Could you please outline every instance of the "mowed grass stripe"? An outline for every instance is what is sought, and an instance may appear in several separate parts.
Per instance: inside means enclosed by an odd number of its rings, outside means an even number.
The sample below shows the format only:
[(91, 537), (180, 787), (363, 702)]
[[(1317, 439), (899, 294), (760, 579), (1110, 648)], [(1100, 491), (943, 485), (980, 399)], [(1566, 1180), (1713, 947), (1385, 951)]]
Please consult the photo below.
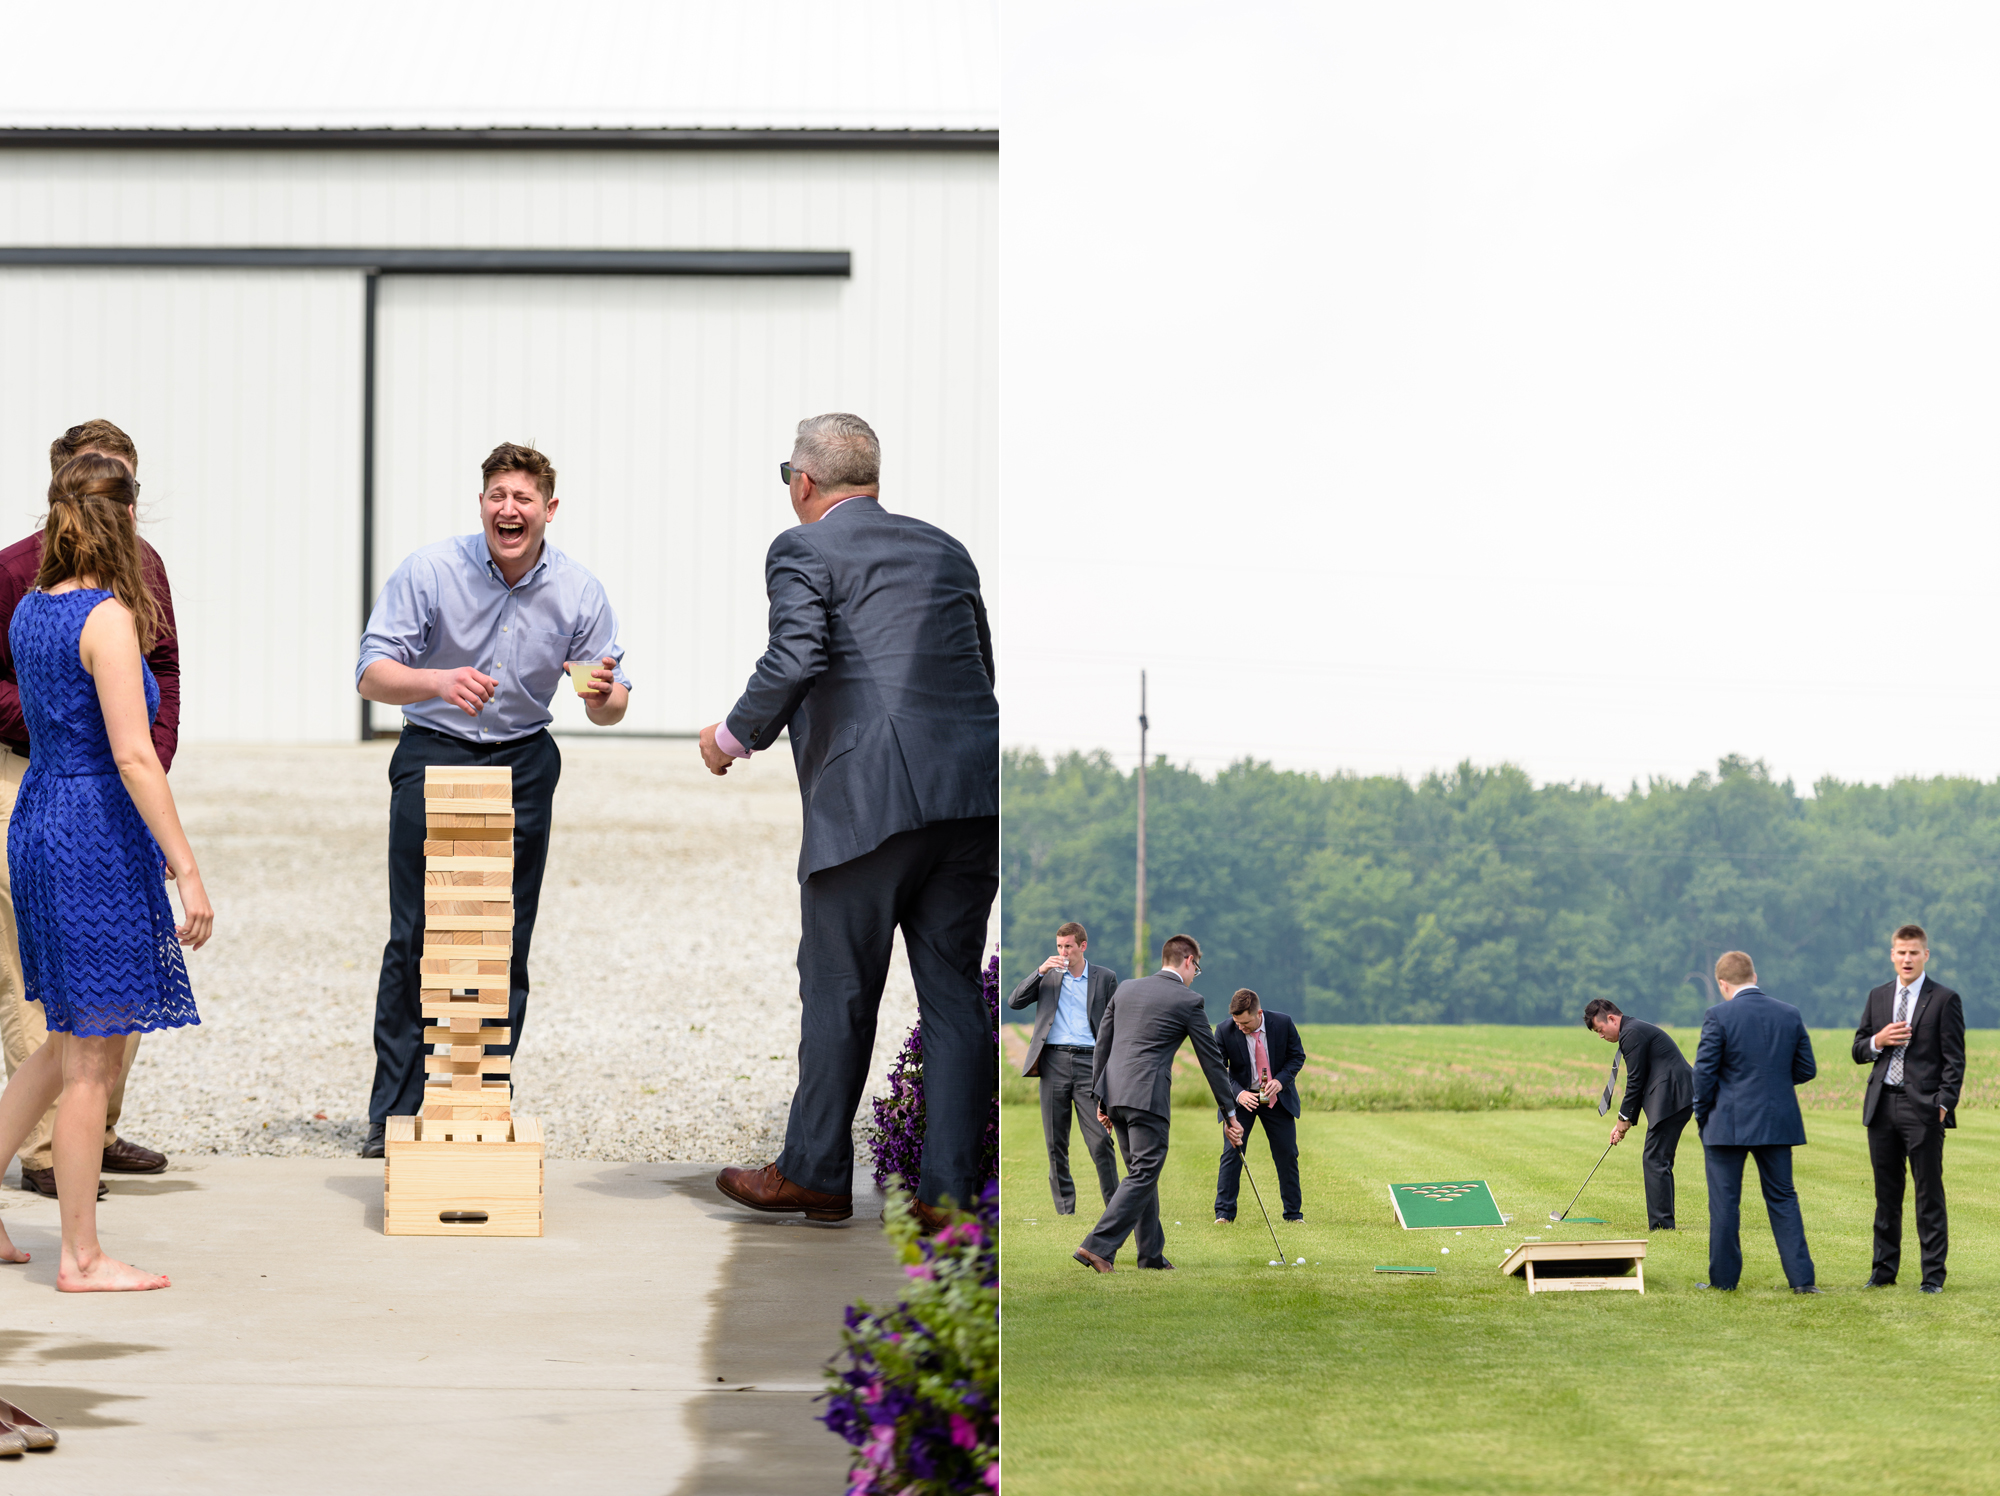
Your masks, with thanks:
[[(1572, 1027), (1364, 1025), (1301, 1025), (1300, 1032), (1309, 1059), (1299, 1083), (1304, 1108), (1317, 1111), (1474, 1111), (1596, 1107), (1615, 1050), (1577, 1025)], [(1852, 1030), (1822, 1029), (1811, 1035), (1821, 1074), (1798, 1092), (1807, 1112), (1858, 1110), (1868, 1071), (1851, 1060)], [(2000, 1108), (2000, 1030), (1973, 1030), (1967, 1034), (1968, 1068), (1964, 1106)], [(1029, 1030), (1013, 1024), (1003, 1031), (1002, 1104), (1036, 1105), (1036, 1083), (1018, 1077)], [(1183, 1045), (1175, 1064), (1177, 1107), (1211, 1104), (1190, 1047)], [(1667, 1028), (1692, 1062), (1699, 1028)], [(1619, 1080), (1621, 1097), (1626, 1074), (1621, 1064)]]
[[(1276, 1224), (1287, 1258), (1307, 1257), (1307, 1268), (1270, 1269), (1271, 1242), (1246, 1185), (1235, 1226), (1211, 1225), (1219, 1131), (1210, 1108), (1178, 1111), (1162, 1197), (1172, 1274), (1135, 1272), (1129, 1244), (1111, 1277), (1089, 1273), (1068, 1259), (1096, 1216), (1091, 1184), (1078, 1217), (1053, 1217), (1037, 1113), (1016, 1106), (1002, 1114), (1004, 1475), (1009, 1495), (1269, 1491), (1367, 1493), (1618, 1491), (1676, 1496), (1735, 1491), (1991, 1493), (2000, 1481), (2000, 1113), (1968, 1110), (1945, 1150), (1953, 1229), (1950, 1285), (1942, 1296), (1919, 1295), (1914, 1223), (1907, 1225), (1903, 1284), (1867, 1293), (1873, 1188), (1858, 1115), (1809, 1115), (1810, 1144), (1794, 1154), (1807, 1231), (1825, 1295), (1796, 1297), (1786, 1289), (1752, 1172), (1744, 1209), (1745, 1275), (1736, 1295), (1705, 1294), (1707, 1217), (1701, 1148), (1691, 1128), (1681, 1141), (1679, 1232), (1652, 1235), (1644, 1294), (1528, 1294), (1497, 1266), (1518, 1240), (1646, 1236), (1638, 1132), (1610, 1155), (1577, 1208), (1605, 1226), (1550, 1226), (1604, 1147), (1605, 1120), (1572, 1110), (1415, 1113), (1308, 1112), (1299, 1126), (1307, 1224)], [(1398, 1180), (1486, 1178), (1511, 1226), (1455, 1234), (1397, 1228), (1384, 1185)], [(1260, 1136), (1249, 1161), (1274, 1212), (1277, 1180)], [(1374, 1274), (1380, 1263), (1439, 1265), (1435, 1277)]]

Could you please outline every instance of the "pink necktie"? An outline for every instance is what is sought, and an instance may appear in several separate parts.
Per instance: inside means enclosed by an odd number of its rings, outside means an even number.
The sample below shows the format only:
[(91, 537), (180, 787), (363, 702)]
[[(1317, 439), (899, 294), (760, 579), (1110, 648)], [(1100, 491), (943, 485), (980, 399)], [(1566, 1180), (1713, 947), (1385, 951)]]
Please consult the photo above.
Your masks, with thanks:
[(1257, 1069), (1257, 1076), (1260, 1086), (1271, 1077), (1264, 1031), (1260, 1028), (1255, 1037), (1255, 1054)]

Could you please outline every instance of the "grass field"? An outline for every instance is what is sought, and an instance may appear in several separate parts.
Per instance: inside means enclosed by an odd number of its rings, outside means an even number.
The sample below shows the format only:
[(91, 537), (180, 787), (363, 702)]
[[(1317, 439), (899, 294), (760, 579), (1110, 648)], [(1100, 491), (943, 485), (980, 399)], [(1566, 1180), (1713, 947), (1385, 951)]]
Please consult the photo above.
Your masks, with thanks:
[[(1788, 1292), (1753, 1181), (1744, 1204), (1745, 1277), (1735, 1295), (1705, 1294), (1707, 1225), (1700, 1145), (1690, 1128), (1679, 1151), (1679, 1232), (1652, 1236), (1645, 1293), (1529, 1295), (1497, 1265), (1522, 1237), (1646, 1236), (1637, 1132), (1607, 1160), (1577, 1208), (1606, 1226), (1549, 1228), (1603, 1148), (1607, 1122), (1566, 1102), (1526, 1110), (1518, 1098), (1484, 1110), (1310, 1110), (1300, 1124), (1306, 1224), (1277, 1226), (1292, 1269), (1269, 1268), (1273, 1245), (1246, 1184), (1234, 1226), (1211, 1225), (1219, 1132), (1210, 1109), (1180, 1109), (1162, 1195), (1172, 1273), (1138, 1273), (1129, 1245), (1114, 1276), (1092, 1275), (1068, 1258), (1095, 1216), (1053, 1217), (1036, 1110), (1012, 1105), (1002, 1113), (1004, 1474), (1008, 1496), (1186, 1492), (1503, 1493), (1920, 1492), (1957, 1496), (2000, 1489), (2000, 1109), (1967, 1108), (1945, 1150), (1953, 1241), (1947, 1292), (1918, 1294), (1914, 1224), (1907, 1225), (1903, 1283), (1886, 1293), (1861, 1290), (1870, 1266), (1871, 1177), (1857, 1109), (1831, 1101), (1807, 1114), (1810, 1143), (1793, 1157), (1822, 1296)], [(1484, 1030), (1515, 1042), (1479, 1055), (1464, 1045), (1469, 1029), (1309, 1030), (1309, 1053), (1360, 1053), (1391, 1092), (1388, 1057), (1407, 1054), (1429, 1072), (1514, 1089), (1581, 1049), (1593, 1099), (1611, 1050), (1580, 1030)], [(1462, 1234), (1400, 1231), (1387, 1201), (1390, 1181), (1486, 1178), (1512, 1225)], [(1813, 1036), (1830, 1087), (1852, 1091), (1845, 1035)], [(1973, 1034), (1970, 1086), (1994, 1085), (2000, 1034)], [(1262, 1140), (1252, 1142), (1251, 1169), (1275, 1212), (1277, 1184)], [(1440, 1266), (1435, 1278), (1374, 1274), (1389, 1262)]]

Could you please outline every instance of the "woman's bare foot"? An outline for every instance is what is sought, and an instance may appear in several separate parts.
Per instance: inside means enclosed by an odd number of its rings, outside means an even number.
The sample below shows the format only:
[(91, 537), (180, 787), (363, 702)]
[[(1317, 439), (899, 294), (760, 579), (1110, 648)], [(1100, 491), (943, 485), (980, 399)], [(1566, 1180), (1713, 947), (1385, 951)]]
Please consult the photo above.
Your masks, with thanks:
[(65, 1292), (120, 1291), (141, 1291), (168, 1288), (171, 1281), (164, 1275), (146, 1273), (99, 1252), (86, 1268), (65, 1249), (60, 1263), (57, 1281), (58, 1290)]
[(15, 1247), (3, 1226), (0, 1226), (0, 1262), (15, 1264), (27, 1263), (32, 1259), (30, 1254)]

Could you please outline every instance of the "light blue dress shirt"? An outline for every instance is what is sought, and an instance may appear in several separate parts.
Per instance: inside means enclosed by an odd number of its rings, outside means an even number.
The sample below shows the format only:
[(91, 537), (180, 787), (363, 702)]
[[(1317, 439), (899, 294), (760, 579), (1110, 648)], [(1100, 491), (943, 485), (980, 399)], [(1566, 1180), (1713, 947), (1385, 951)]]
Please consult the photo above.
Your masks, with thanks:
[(1088, 965), (1084, 975), (1080, 977), (1063, 970), (1057, 1011), (1044, 1043), (1093, 1047), (1096, 1041), (1089, 1022), (1088, 1003)]
[[(554, 720), (548, 706), (568, 661), (623, 660), (616, 619), (600, 581), (545, 540), (538, 562), (511, 589), (494, 562), (483, 531), (423, 546), (405, 559), (389, 579), (375, 605), (361, 643), (356, 682), (375, 660), (387, 659), (412, 668), (449, 670), (471, 665), (498, 682), (495, 693), (476, 719), (436, 698), (402, 707), (405, 720), (416, 725), (473, 742), (502, 743), (532, 735)], [(616, 664), (613, 679), (630, 690), (631, 682)]]

